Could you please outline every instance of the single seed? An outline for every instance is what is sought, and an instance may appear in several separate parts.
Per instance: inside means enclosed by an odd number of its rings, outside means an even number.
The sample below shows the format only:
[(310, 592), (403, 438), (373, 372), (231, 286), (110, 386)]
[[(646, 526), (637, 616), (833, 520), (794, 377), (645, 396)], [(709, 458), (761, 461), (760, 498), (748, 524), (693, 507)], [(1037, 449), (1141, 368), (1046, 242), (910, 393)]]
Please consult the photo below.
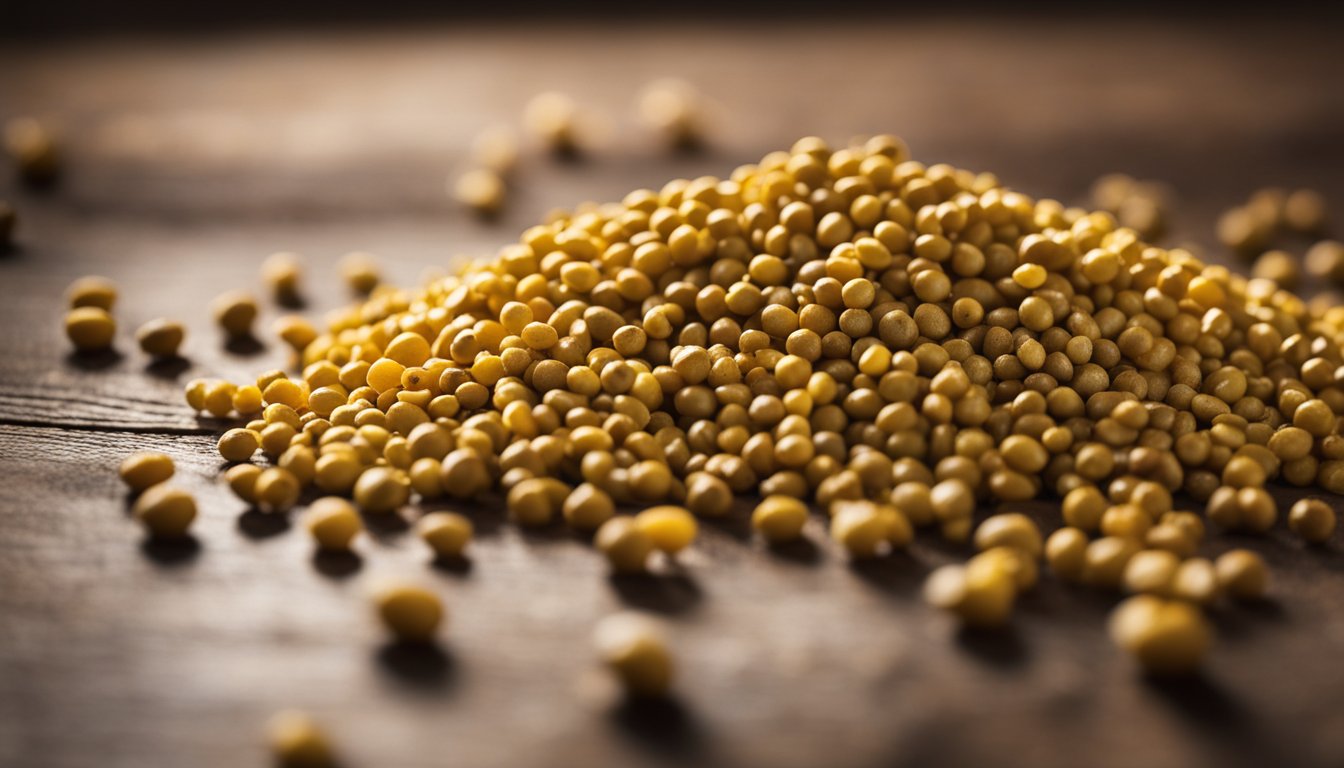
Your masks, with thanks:
[(1221, 589), (1229, 595), (1242, 600), (1256, 600), (1264, 597), (1269, 581), (1269, 571), (1264, 561), (1257, 553), (1244, 549), (1236, 549), (1227, 552), (1217, 558), (1214, 564), (1218, 583)]
[(337, 497), (323, 497), (310, 504), (304, 516), (304, 525), (322, 550), (334, 552), (348, 551), (352, 541), (363, 529), (363, 524), (354, 506), (347, 500)]
[(1335, 531), (1337, 520), (1336, 514), (1331, 506), (1323, 500), (1311, 498), (1298, 500), (1290, 509), (1289, 524), (1291, 530), (1309, 543), (1320, 544), (1329, 540)]
[(197, 513), (194, 497), (186, 491), (164, 484), (158, 484), (147, 489), (138, 497), (132, 508), (133, 515), (147, 530), (152, 537), (160, 539), (177, 538), (185, 536)]
[(630, 517), (624, 516), (615, 516), (604, 523), (598, 528), (594, 541), (595, 547), (606, 556), (613, 570), (617, 573), (636, 573), (644, 570), (649, 556), (655, 548), (654, 540)]
[(243, 428), (235, 428), (224, 433), (220, 438), (217, 446), (220, 454), (226, 461), (237, 463), (249, 461), (256, 452), (260, 446), (260, 436), (252, 430)]
[(621, 613), (606, 617), (600, 621), (594, 632), (594, 642), (600, 659), (613, 672), (629, 694), (636, 696), (653, 697), (664, 695), (670, 687), (674, 676), (674, 663), (660, 626), (648, 618), (630, 613)]
[(684, 507), (664, 505), (649, 508), (637, 514), (634, 520), (640, 529), (653, 541), (655, 548), (673, 556), (694, 542), (698, 527), (694, 516)]
[(754, 510), (752, 516), (752, 525), (769, 544), (779, 544), (799, 539), (802, 535), (803, 529), (808, 517), (808, 506), (799, 499), (782, 495), (766, 496)]
[(410, 489), (409, 480), (402, 471), (389, 467), (373, 467), (363, 472), (354, 484), (353, 493), (355, 503), (361, 510), (373, 514), (388, 514), (400, 508), (409, 501)]
[(118, 296), (117, 286), (109, 278), (94, 276), (86, 276), (78, 279), (71, 284), (66, 293), (69, 309), (77, 309), (83, 307), (92, 307), (111, 312)]
[(381, 588), (375, 596), (375, 606), (382, 623), (396, 639), (403, 642), (424, 644), (432, 642), (440, 626), (446, 618), (446, 611), (438, 596), (427, 589), (411, 584), (391, 584)]
[(138, 344), (145, 353), (153, 357), (161, 359), (168, 359), (176, 357), (179, 349), (185, 337), (185, 329), (179, 322), (161, 318), (146, 323), (137, 330), (136, 337)]
[(284, 710), (273, 715), (267, 726), (268, 742), (276, 763), (283, 768), (330, 768), (336, 765), (336, 758), (326, 735), (313, 719), (305, 713), (295, 710)]
[(483, 168), (469, 171), (458, 177), (453, 186), (453, 193), (458, 202), (482, 215), (492, 215), (498, 212), (504, 200), (505, 189), (503, 181), (495, 171)]
[(470, 520), (461, 514), (450, 512), (434, 512), (424, 516), (415, 524), (415, 532), (434, 552), (437, 557), (446, 558), (460, 558), (473, 535), (473, 526)]
[(218, 296), (212, 303), (212, 311), (216, 322), (230, 339), (245, 339), (251, 337), (253, 324), (258, 314), (258, 309), (255, 301), (250, 295), (239, 292), (230, 292)]
[(85, 306), (71, 310), (65, 317), (65, 331), (70, 341), (79, 352), (87, 353), (107, 350), (111, 347), (116, 331), (115, 321), (107, 311), (97, 307)]
[(144, 451), (133, 454), (122, 461), (119, 467), (119, 475), (123, 482), (135, 493), (141, 493), (153, 486), (164, 482), (173, 476), (175, 469), (172, 459), (164, 453)]
[(1147, 670), (1158, 675), (1176, 675), (1189, 673), (1197, 667), (1211, 644), (1211, 631), (1199, 608), (1180, 601), (1173, 601), (1150, 595), (1136, 595), (1125, 600), (1113, 612), (1109, 620), (1110, 633), (1115, 644), (1133, 656)]

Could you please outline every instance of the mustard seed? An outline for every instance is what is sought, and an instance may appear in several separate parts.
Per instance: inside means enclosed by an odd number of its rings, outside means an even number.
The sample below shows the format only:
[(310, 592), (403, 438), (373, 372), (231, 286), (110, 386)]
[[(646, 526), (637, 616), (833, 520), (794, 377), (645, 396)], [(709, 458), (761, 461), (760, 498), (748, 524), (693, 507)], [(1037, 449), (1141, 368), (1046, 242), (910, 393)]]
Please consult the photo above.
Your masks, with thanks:
[(160, 483), (145, 490), (136, 500), (132, 508), (133, 515), (147, 530), (151, 537), (162, 539), (182, 537), (186, 535), (190, 526), (197, 516), (197, 509), (194, 497), (184, 490)]
[(630, 695), (650, 697), (663, 695), (670, 689), (674, 674), (673, 658), (667, 647), (661, 627), (649, 619), (635, 614), (621, 613), (603, 618), (594, 631), (594, 642), (601, 660), (618, 678)]
[(416, 534), (434, 551), (436, 556), (446, 558), (460, 558), (473, 535), (474, 528), (470, 520), (461, 514), (450, 512), (435, 512), (423, 516), (415, 525)]
[(134, 453), (122, 461), (119, 467), (119, 475), (123, 482), (135, 493), (141, 493), (153, 486), (164, 482), (173, 476), (175, 469), (173, 461), (168, 455), (157, 452), (146, 451)]
[(415, 643), (428, 643), (433, 641), (436, 634), (446, 617), (446, 611), (439, 597), (430, 590), (411, 584), (395, 583), (381, 587), (375, 596), (375, 606), (378, 614), (385, 627), (400, 641)]
[(353, 505), (347, 500), (337, 497), (325, 497), (316, 500), (309, 506), (304, 516), (304, 525), (318, 545), (323, 550), (337, 552), (348, 551), (352, 541), (363, 529), (362, 521)]

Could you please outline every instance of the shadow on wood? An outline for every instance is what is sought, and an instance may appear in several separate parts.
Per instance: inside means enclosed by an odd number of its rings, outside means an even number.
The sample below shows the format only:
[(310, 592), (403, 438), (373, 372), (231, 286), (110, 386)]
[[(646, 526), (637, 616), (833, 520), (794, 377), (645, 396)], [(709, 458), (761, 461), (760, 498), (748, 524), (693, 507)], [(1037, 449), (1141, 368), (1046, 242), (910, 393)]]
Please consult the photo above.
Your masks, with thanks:
[(72, 351), (67, 354), (65, 359), (68, 364), (83, 371), (103, 371), (120, 363), (124, 356), (113, 347), (105, 350), (84, 352), (78, 351)]
[(454, 556), (448, 556), (438, 555), (431, 560), (432, 567), (437, 570), (463, 577), (467, 576), (471, 573), (473, 566), (472, 558), (464, 555)]
[(1016, 627), (1010, 624), (1004, 627), (992, 628), (977, 628), (961, 626), (956, 633), (956, 642), (959, 649), (987, 665), (1004, 670), (1017, 669), (1025, 665), (1029, 659), (1028, 649)]
[(287, 516), (283, 514), (272, 514), (264, 513), (255, 508), (249, 508), (237, 517), (237, 528), (247, 538), (258, 540), (274, 537), (283, 533), (290, 529), (291, 525)]
[(377, 659), (382, 669), (399, 683), (407, 687), (429, 692), (445, 690), (451, 683), (455, 670), (455, 665), (451, 655), (436, 643), (404, 641), (393, 641), (382, 646), (377, 653)]
[(682, 614), (694, 608), (702, 599), (701, 590), (690, 576), (679, 573), (660, 575), (640, 573), (636, 574), (611, 574), (608, 580), (625, 604), (664, 614)]
[(704, 735), (687, 708), (673, 695), (659, 697), (626, 697), (612, 711), (612, 719), (622, 734), (663, 758), (689, 759), (703, 751), (705, 739)]
[(321, 574), (330, 578), (339, 579), (346, 578), (356, 573), (362, 567), (363, 561), (360, 555), (352, 551), (332, 551), (319, 549), (313, 553), (312, 561), (315, 569)]
[(143, 554), (150, 560), (159, 566), (174, 567), (186, 565), (193, 561), (199, 554), (202, 548), (198, 539), (190, 534), (181, 537), (166, 539), (147, 538), (141, 543), (140, 548)]
[(157, 359), (147, 364), (144, 369), (146, 373), (161, 379), (175, 380), (191, 367), (191, 361), (181, 356), (175, 356), (171, 358)]

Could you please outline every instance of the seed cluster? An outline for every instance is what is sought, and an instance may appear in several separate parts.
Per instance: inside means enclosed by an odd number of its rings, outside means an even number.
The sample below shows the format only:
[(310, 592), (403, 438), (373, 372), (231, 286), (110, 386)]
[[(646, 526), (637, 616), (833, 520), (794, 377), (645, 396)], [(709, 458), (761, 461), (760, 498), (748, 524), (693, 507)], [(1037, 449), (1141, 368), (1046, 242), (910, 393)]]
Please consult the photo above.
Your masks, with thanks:
[[(1197, 556), (1208, 530), (1264, 533), (1280, 516), (1267, 481), (1344, 492), (1344, 442), (1337, 415), (1344, 407), (1344, 309), (1317, 310), (1265, 279), (1246, 279), (1179, 249), (1154, 248), (1108, 213), (1071, 208), (1006, 189), (994, 176), (913, 161), (901, 140), (881, 136), (837, 150), (812, 137), (721, 178), (683, 180), (555, 217), (489, 258), (411, 292), (381, 285), (318, 333), (292, 335), (302, 372), (267, 371), (251, 383), (194, 380), (185, 395), (197, 411), (248, 419), (219, 444), (227, 461), (271, 460), (264, 470), (245, 463), (227, 471), (237, 495), (264, 510), (287, 511), (307, 487), (352, 500), (363, 513), (388, 514), (416, 499), (468, 500), (499, 491), (512, 520), (523, 527), (563, 522), (588, 532), (616, 572), (641, 571), (693, 543), (697, 518), (728, 515), (737, 496), (760, 494), (752, 525), (771, 544), (803, 536), (810, 501), (826, 512), (831, 535), (852, 558), (878, 557), (909, 544), (918, 528), (975, 545), (978, 555), (930, 575), (928, 600), (979, 627), (1008, 621), (1018, 595), (1034, 587), (1042, 558), (1060, 580), (1137, 594), (1113, 623), (1118, 644), (1160, 672), (1188, 668), (1201, 658), (1209, 636), (1198, 611), (1221, 595), (1251, 597), (1265, 592), (1264, 564), (1240, 554), (1226, 565)], [(454, 555), (471, 535), (462, 521), (427, 517), (417, 529), (436, 553)], [(1327, 539), (1335, 524), (1328, 504), (1306, 502), (1288, 521), (1309, 542)], [(1061, 497), (1058, 528), (1047, 535), (1012, 505), (1045, 496)], [(383, 616), (403, 635), (427, 601), (404, 593)], [(233, 332), (251, 328), (256, 303), (221, 303), (220, 321)], [(323, 546), (346, 547), (357, 528), (346, 522), (317, 537)], [(1203, 512), (1179, 509), (1174, 493), (1208, 506)], [(975, 511), (987, 506), (1000, 512), (976, 526)], [(550, 136), (563, 137), (562, 120), (550, 116)]]

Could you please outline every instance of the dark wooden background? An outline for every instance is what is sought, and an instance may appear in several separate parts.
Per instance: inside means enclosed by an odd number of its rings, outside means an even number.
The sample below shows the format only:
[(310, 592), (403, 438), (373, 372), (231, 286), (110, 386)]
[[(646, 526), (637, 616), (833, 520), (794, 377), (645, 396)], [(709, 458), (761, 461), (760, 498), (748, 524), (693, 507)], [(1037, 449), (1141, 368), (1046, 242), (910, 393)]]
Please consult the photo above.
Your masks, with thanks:
[[(735, 166), (811, 132), (838, 141), (880, 130), (906, 136), (917, 158), (994, 171), (1019, 190), (1079, 203), (1096, 175), (1117, 170), (1170, 182), (1180, 196), (1172, 241), (1208, 245), (1215, 214), (1264, 183), (1321, 188), (1344, 220), (1344, 67), (1336, 24), (1291, 14), (1178, 19), (912, 18), (617, 24), (602, 19), (408, 28), (10, 40), (0, 47), (0, 117), (33, 113), (61, 127), (69, 165), (61, 186), (41, 193), (0, 185), (22, 215), (18, 248), (0, 260), (0, 764), (7, 766), (244, 766), (264, 763), (263, 722), (278, 707), (305, 707), (325, 722), (352, 766), (585, 766), (675, 762), (778, 767), (977, 764), (1186, 766), (1215, 763), (1338, 765), (1344, 762), (1344, 565), (1340, 535), (1326, 548), (1307, 549), (1281, 529), (1263, 541), (1218, 537), (1207, 552), (1245, 544), (1262, 551), (1275, 569), (1271, 603), (1214, 610), (1219, 640), (1201, 677), (1176, 684), (1145, 680), (1106, 640), (1103, 621), (1114, 599), (1062, 587), (1046, 578), (1004, 633), (966, 634), (922, 604), (917, 591), (926, 571), (965, 553), (929, 542), (887, 561), (851, 568), (814, 525), (812, 546), (779, 556), (746, 537), (742, 519), (708, 529), (678, 568), (647, 579), (612, 580), (589, 546), (558, 532), (531, 536), (495, 523), (497, 504), (475, 512), (481, 528), (469, 570), (435, 569), (417, 540), (395, 526), (379, 527), (351, 561), (314, 560), (308, 538), (282, 521), (250, 513), (222, 487), (213, 441), (223, 424), (198, 421), (181, 402), (181, 383), (201, 374), (245, 377), (287, 361), (279, 346), (228, 352), (208, 320), (207, 300), (226, 288), (258, 288), (257, 265), (275, 249), (305, 254), (314, 312), (344, 299), (329, 268), (346, 250), (373, 250), (403, 284), (460, 256), (489, 254), (548, 209)], [(447, 203), (443, 189), (478, 129), (516, 122), (527, 98), (547, 87), (572, 92), (598, 122), (599, 145), (583, 160), (560, 164), (530, 152), (520, 167), (502, 220), (484, 225)], [(622, 707), (591, 663), (593, 621), (624, 606), (667, 616), (681, 667), (676, 698), (662, 706)], [(124, 454), (148, 447), (169, 451), (202, 506), (194, 547), (145, 546), (114, 471)], [(631, 120), (637, 86), (665, 74), (690, 78), (713, 100), (711, 145), (697, 155), (666, 155)], [(391, 574), (417, 579), (441, 592), (453, 615), (440, 654), (386, 648), (365, 597), (368, 586)], [(61, 330), (63, 288), (85, 273), (107, 274), (120, 284), (118, 355), (70, 357)], [(129, 334), (157, 315), (189, 323), (186, 364), (147, 367)]]

